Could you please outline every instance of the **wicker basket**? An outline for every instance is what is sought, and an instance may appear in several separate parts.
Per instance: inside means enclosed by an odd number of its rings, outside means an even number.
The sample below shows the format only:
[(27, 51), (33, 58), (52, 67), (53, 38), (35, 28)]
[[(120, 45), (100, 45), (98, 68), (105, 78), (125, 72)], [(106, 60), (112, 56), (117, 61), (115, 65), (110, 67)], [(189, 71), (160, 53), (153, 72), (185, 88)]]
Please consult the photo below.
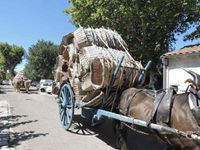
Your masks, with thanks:
[(118, 33), (111, 30), (102, 28), (96, 29), (86, 28), (88, 29), (80, 28), (73, 33), (74, 35), (74, 43), (79, 51), (81, 48), (89, 46), (96, 45), (100, 47), (111, 48), (119, 50), (123, 50), (123, 46), (124, 47), (128, 48), (127, 47), (126, 43), (124, 41)]
[[(132, 59), (130, 59), (127, 53), (123, 51), (124, 48), (128, 48), (126, 44), (118, 33), (105, 28), (95, 29), (88, 28), (86, 29), (80, 28), (72, 33), (63, 37), (59, 51), (59, 55), (57, 61), (57, 67), (55, 77), (55, 83), (56, 91), (58, 91), (59, 87), (64, 81), (68, 81), (72, 87), (75, 97), (76, 102), (80, 102), (82, 106), (98, 107), (102, 105), (103, 92), (109, 85), (111, 81), (112, 76), (118, 63), (120, 59), (124, 56), (124, 59), (112, 86), (122, 86), (125, 84), (131, 87), (139, 71), (143, 67), (140, 63)], [(112, 106), (115, 94), (111, 92), (104, 105), (104, 106), (108, 107)], [(133, 63), (138, 70), (129, 70), (133, 65)]]

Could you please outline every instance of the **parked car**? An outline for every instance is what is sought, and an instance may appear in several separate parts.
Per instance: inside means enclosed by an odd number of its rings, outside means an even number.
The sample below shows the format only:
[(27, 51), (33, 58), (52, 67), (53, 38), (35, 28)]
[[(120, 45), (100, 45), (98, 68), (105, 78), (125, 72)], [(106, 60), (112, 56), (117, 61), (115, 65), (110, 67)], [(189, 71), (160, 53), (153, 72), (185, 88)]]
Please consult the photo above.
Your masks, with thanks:
[(9, 83), (10, 85), (9, 80), (3, 80), (2, 83), (4, 85), (9, 85)]
[(53, 93), (52, 92), (52, 84), (48, 86), (47, 85), (46, 92), (49, 94)]
[(46, 92), (46, 90), (49, 86), (52, 87), (53, 80), (45, 79), (41, 79), (40, 82), (40, 86), (39, 91), (44, 92)]
[(32, 81), (31, 86), (36, 87), (40, 84), (40, 83), (36, 81)]

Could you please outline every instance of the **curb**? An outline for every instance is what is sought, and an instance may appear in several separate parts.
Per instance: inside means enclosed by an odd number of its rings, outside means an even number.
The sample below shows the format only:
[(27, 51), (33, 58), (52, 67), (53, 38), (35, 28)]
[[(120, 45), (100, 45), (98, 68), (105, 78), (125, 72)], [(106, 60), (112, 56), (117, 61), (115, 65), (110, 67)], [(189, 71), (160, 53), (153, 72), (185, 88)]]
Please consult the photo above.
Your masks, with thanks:
[(11, 122), (10, 117), (12, 117), (11, 108), (7, 101), (0, 101), (0, 148), (3, 150), (13, 150), (13, 148), (9, 148), (9, 143), (13, 138), (11, 136), (13, 132), (11, 128), (10, 127)]

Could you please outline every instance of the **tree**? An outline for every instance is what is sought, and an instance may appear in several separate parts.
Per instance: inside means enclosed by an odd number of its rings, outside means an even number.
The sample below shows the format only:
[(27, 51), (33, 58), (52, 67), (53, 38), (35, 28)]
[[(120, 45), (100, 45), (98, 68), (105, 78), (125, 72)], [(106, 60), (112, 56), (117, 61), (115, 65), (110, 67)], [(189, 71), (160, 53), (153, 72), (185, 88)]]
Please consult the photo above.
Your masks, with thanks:
[(2, 77), (3, 74), (3, 72), (4, 60), (3, 55), (0, 53), (0, 84), (2, 79), (3, 79), (3, 75)]
[(195, 31), (194, 31), (190, 34), (185, 36), (185, 40), (192, 40), (200, 38), (200, 26), (197, 26)]
[(40, 40), (34, 45), (32, 45), (29, 49), (29, 53), (27, 56), (28, 63), (27, 64), (25, 67), (25, 72), (28, 77), (33, 80), (39, 81), (41, 79), (53, 79), (53, 74), (52, 72), (56, 63), (56, 58), (58, 54), (58, 45), (56, 45), (53, 43), (49, 41)]
[(132, 0), (90, 0), (68, 0), (73, 4), (68, 8), (64, 11), (72, 16), (71, 22), (77, 26), (82, 25), (80, 26), (86, 27), (90, 26), (95, 28), (96, 27), (102, 27), (100, 26), (108, 27), (119, 32), (122, 36), (129, 46), (130, 52), (136, 60), (140, 60), (144, 63), (147, 63), (147, 61), (152, 60), (153, 62), (151, 70), (156, 71), (161, 65), (160, 56), (164, 53), (168, 51), (173, 48), (171, 43), (175, 42), (175, 33), (179, 34), (185, 32), (192, 25), (199, 25), (200, 21), (200, 9), (199, 0)]
[(6, 79), (6, 74), (8, 70), (11, 76), (14, 76), (14, 69), (16, 66), (16, 65), (20, 63), (25, 53), (24, 48), (20, 46), (14, 45), (10, 45), (7, 43), (0, 43), (0, 68), (3, 78)]

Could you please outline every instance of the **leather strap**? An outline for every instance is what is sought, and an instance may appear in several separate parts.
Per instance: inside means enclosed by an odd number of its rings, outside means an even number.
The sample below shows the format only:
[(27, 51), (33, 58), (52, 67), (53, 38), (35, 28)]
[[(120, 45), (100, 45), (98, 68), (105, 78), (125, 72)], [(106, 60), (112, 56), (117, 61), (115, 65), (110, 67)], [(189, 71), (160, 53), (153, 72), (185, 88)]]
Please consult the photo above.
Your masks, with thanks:
[(162, 100), (166, 93), (164, 90), (162, 93), (158, 94), (155, 98), (154, 103), (153, 101), (153, 106), (151, 114), (149, 120), (147, 120), (147, 124), (149, 125), (154, 119), (156, 113), (158, 109), (158, 107), (160, 104)]
[(161, 102), (160, 103), (160, 104), (157, 111), (156, 120), (157, 123), (164, 123), (168, 124), (170, 120), (170, 115), (173, 102), (174, 98), (174, 96), (175, 92), (173, 88), (170, 88), (166, 93)]

